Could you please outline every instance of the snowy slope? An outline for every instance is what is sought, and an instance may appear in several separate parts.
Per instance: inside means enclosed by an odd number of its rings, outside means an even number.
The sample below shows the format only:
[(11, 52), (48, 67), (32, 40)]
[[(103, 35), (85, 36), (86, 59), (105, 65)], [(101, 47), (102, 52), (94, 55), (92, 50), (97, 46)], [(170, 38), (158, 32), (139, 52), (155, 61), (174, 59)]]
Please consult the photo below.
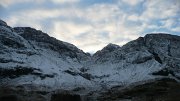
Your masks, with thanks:
[(136, 40), (130, 42), (121, 47), (118, 48), (112, 51), (105, 53), (106, 49), (107, 48), (103, 48), (102, 50), (97, 52), (93, 57), (94, 59), (95, 57), (94, 63), (91, 64), (93, 65), (89, 65), (85, 68), (87, 68), (87, 72), (95, 76), (97, 76), (93, 79), (101, 84), (112, 87), (112, 86), (119, 85), (123, 86), (126, 85), (138, 82), (150, 80), (163, 77), (168, 77), (178, 79), (180, 78), (179, 73), (180, 75), (180, 60), (179, 56), (180, 48), (180, 38), (179, 36), (164, 34), (149, 34), (144, 37), (141, 37)]
[(42, 32), (28, 27), (26, 28), (12, 28), (8, 26), (5, 22), (1, 21), (0, 32), (0, 42), (1, 46), (0, 59), (0, 64), (1, 80), (4, 81), (0, 83), (2, 83), (11, 85), (20, 85), (24, 84), (41, 85), (49, 86), (55, 88), (55, 87), (64, 88), (74, 88), (80, 86), (87, 86), (92, 85), (92, 82), (83, 77), (79, 75), (75, 75), (75, 76), (65, 71), (71, 71), (79, 73), (79, 68), (83, 67), (82, 63), (90, 57), (82, 51), (73, 45), (65, 42), (59, 41), (54, 38), (53, 38)]
[(143, 82), (154, 79), (167, 77), (172, 78), (179, 80), (180, 78), (180, 36), (159, 33), (157, 34), (149, 34), (136, 40), (130, 42), (121, 47), (114, 44), (110, 44), (105, 47), (101, 50), (97, 52), (92, 56), (85, 53), (73, 45), (56, 39), (41, 31), (28, 27), (18, 27), (12, 28), (4, 22), (0, 20), (0, 75), (1, 85), (16, 85), (14, 86), (23, 85), (38, 85), (50, 87), (53, 89), (72, 89), (80, 87), (89, 88), (96, 90), (101, 89), (105, 89), (110, 88), (117, 85), (122, 86), (126, 86), (135, 83), (139, 82)]

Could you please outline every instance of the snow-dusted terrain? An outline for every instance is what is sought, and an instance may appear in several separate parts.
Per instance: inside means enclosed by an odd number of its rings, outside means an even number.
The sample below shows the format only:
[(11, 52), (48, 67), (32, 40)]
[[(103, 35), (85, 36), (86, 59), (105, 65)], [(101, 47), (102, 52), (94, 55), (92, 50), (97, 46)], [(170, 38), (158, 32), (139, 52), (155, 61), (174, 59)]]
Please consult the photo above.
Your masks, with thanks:
[[(83, 63), (90, 58), (89, 56), (82, 51), (76, 48), (74, 45), (60, 41), (59, 41), (54, 38), (49, 37), (48, 35), (40, 31), (30, 28), (12, 28), (8, 27), (5, 23), (1, 22), (1, 43), (1, 53), (0, 57), (1, 63), (0, 62), (1, 75), (2, 79), (6, 79), (3, 81), (7, 84), (17, 85), (26, 84), (44, 85), (49, 86), (54, 88), (54, 86), (62, 87), (67, 88), (67, 87), (86, 86), (92, 85), (94, 83), (78, 75), (74, 76), (66, 72), (67, 71), (80, 72), (80, 70), (79, 69), (83, 67)], [(9, 69), (10, 72), (11, 70), (11, 74), (7, 74)]]
[(75, 46), (71, 44), (64, 42), (58, 40), (41, 31), (28, 27), (20, 27), (12, 28), (5, 23), (6, 22), (0, 20), (0, 86), (12, 86), (33, 85), (33, 86), (49, 88), (51, 90), (61, 89), (66, 90), (73, 90), (81, 87), (83, 93), (84, 92), (88, 93), (91, 91), (99, 91), (109, 89), (116, 86), (126, 86), (134, 84), (141, 84), (141, 83), (163, 78), (170, 78), (176, 80), (178, 83), (180, 79), (180, 36), (173, 35), (160, 33), (154, 34), (147, 34), (146, 36), (138, 38), (138, 39), (130, 42), (121, 47), (117, 45), (113, 44), (109, 44), (101, 50), (97, 52), (91, 56), (79, 49)]

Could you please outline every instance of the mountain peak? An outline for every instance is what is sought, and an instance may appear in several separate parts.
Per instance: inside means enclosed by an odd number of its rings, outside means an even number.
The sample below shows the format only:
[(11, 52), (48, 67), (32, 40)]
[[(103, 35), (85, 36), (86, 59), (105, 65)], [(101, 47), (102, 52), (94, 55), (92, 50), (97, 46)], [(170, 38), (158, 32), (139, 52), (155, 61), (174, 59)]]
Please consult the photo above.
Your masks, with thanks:
[(103, 48), (103, 49), (98, 51), (92, 56), (97, 57), (98, 57), (103, 55), (107, 53), (109, 53), (119, 48), (120, 48), (120, 46), (115, 44), (109, 43), (108, 45)]
[(120, 47), (121, 46), (111, 43), (108, 44), (108, 45), (103, 48), (104, 49), (108, 49), (106, 50), (113, 51), (115, 49)]

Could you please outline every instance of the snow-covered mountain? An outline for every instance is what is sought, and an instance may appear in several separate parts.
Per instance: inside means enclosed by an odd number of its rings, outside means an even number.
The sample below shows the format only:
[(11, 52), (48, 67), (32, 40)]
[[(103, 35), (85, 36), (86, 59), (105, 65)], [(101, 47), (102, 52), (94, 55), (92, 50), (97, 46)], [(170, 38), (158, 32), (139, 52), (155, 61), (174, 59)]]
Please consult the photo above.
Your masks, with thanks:
[[(94, 54), (92, 58), (95, 58), (94, 62), (92, 65), (88, 66), (88, 72), (93, 75), (100, 76), (98, 77), (105, 76), (104, 78), (101, 78), (96, 81), (107, 83), (106, 85), (117, 85), (121, 84), (125, 85), (140, 81), (145, 81), (150, 79), (159, 78), (159, 76), (164, 76), (172, 77), (177, 79), (180, 78), (180, 56), (179, 58), (180, 50), (180, 36), (171, 35), (165, 34), (148, 34), (144, 37), (141, 37), (136, 40), (130, 42), (121, 47), (118, 47), (114, 50), (106, 52), (107, 51), (106, 47)], [(158, 75), (158, 76), (154, 76), (154, 75)]]
[[(148, 34), (126, 44), (121, 47), (117, 45), (113, 44), (109, 44), (101, 50), (97, 52), (92, 56), (82, 51), (72, 44), (58, 40), (41, 31), (28, 27), (18, 27), (12, 28), (5, 23), (4, 21), (0, 20), (0, 83), (1, 87), (17, 87), (21, 86), (26, 87), (31, 90), (48, 91), (65, 90), (72, 91), (81, 95), (87, 95), (91, 97), (96, 97), (102, 95), (97, 92), (105, 92), (115, 87), (129, 87), (133, 85), (140, 85), (145, 83), (163, 79), (166, 78), (174, 80), (179, 84), (180, 76), (180, 36), (173, 35), (160, 33), (152, 34)], [(42, 97), (49, 101), (50, 101), (47, 97)], [(4, 93), (0, 89), (0, 94)], [(56, 101), (58, 100), (51, 100)]]
[(8, 26), (2, 21), (0, 22), (2, 23), (0, 27), (1, 28), (0, 32), (1, 38), (0, 42), (1, 46), (0, 65), (1, 79), (3, 79), (3, 82), (10, 84), (14, 84), (18, 85), (23, 84), (29, 84), (44, 85), (52, 87), (57, 84), (61, 87), (73, 87), (80, 86), (91, 85), (91, 82), (81, 76), (77, 75), (77, 76), (72, 75), (67, 71), (80, 72), (79, 68), (83, 67), (83, 63), (91, 57), (85, 53), (84, 52), (73, 45), (65, 42), (60, 41), (47, 35), (47, 34), (29, 27), (20, 27), (12, 28)]

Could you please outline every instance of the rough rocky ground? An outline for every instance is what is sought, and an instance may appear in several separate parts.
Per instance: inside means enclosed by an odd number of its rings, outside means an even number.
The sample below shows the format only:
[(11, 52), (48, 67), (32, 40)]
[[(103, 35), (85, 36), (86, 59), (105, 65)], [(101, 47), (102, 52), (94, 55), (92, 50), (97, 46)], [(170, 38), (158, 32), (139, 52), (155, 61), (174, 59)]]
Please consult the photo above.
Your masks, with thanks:
[(28, 90), (23, 87), (15, 87), (17, 88), (5, 87), (0, 89), (0, 101), (179, 101), (180, 99), (180, 85), (176, 80), (167, 78), (163, 78), (155, 81), (149, 82), (143, 84), (137, 85), (133, 85), (126, 87), (121, 87), (117, 86), (110, 89), (106, 91), (102, 92), (92, 92), (85, 96), (80, 95), (75, 93), (76, 92), (70, 91), (59, 90), (55, 91), (38, 91)]

